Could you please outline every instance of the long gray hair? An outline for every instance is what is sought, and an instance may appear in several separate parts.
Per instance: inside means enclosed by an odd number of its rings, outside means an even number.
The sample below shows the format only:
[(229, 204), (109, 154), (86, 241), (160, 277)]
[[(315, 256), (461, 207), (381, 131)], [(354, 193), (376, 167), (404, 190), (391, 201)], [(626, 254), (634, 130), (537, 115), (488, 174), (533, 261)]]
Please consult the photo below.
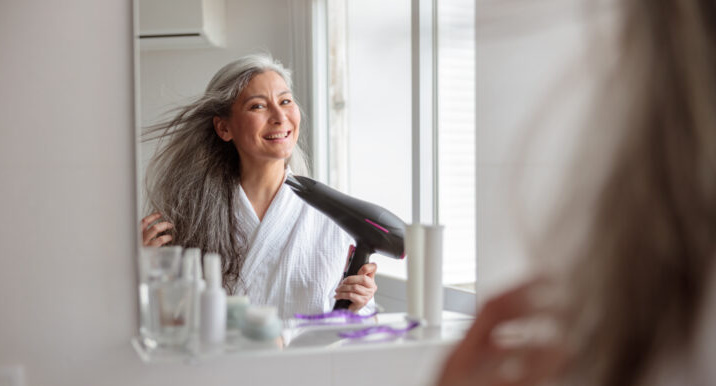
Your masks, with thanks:
[[(214, 116), (229, 117), (233, 103), (254, 76), (271, 70), (281, 76), (291, 90), (292, 86), (290, 72), (268, 55), (249, 55), (227, 64), (214, 75), (202, 96), (192, 103), (177, 109), (176, 115), (171, 119), (147, 128), (143, 136), (143, 141), (159, 139), (159, 147), (147, 168), (145, 181), (148, 212), (158, 211), (164, 219), (174, 225), (171, 231), (173, 245), (201, 248), (203, 252), (216, 252), (222, 256), (223, 284), (229, 293), (233, 293), (240, 276), (247, 248), (246, 236), (239, 233), (235, 213), (235, 201), (241, 175), (240, 158), (233, 142), (225, 142), (215, 133), (213, 121)], [(299, 141), (287, 162), (296, 174), (308, 174), (307, 162)]]

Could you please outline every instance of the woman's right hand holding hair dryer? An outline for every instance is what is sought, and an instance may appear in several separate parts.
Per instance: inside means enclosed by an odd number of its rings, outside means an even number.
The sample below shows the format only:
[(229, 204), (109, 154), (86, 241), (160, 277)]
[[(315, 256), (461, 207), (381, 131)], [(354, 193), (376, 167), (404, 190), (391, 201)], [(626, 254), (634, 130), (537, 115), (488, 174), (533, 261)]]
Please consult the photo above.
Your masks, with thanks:
[(161, 215), (158, 211), (143, 218), (141, 222), (142, 237), (143, 241), (141, 245), (151, 247), (160, 247), (172, 241), (172, 236), (168, 234), (163, 233), (173, 228), (173, 224), (165, 221), (158, 221), (161, 219)]

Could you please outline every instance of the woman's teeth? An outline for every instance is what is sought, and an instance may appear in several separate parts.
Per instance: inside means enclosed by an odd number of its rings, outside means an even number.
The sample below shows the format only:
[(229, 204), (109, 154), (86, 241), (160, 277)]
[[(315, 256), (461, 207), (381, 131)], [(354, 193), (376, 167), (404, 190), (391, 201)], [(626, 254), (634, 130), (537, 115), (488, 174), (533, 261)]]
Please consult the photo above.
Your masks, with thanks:
[(269, 135), (264, 137), (266, 139), (279, 139), (288, 137), (289, 133), (290, 132), (285, 132), (283, 133), (278, 133)]

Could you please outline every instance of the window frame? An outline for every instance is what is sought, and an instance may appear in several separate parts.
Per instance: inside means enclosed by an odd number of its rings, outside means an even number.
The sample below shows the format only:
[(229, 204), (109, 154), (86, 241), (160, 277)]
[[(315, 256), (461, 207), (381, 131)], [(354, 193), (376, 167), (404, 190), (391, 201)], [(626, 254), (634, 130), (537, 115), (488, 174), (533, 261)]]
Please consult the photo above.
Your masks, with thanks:
[[(411, 0), (411, 76), (412, 98), (411, 105), (412, 147), (412, 217), (414, 223), (439, 224), (438, 188), (439, 184), (438, 161), (438, 67), (437, 0)], [(299, 0), (291, 2), (290, 9), (292, 24), (292, 63), (297, 79), (301, 79), (309, 91), (305, 92), (304, 110), (311, 112), (312, 121), (308, 124), (309, 138), (309, 151), (312, 162), (313, 177), (324, 182), (330, 180), (328, 165), (329, 150), (328, 115), (328, 29), (327, 0)], [(390, 311), (404, 311), (406, 299), (405, 292), (406, 280), (377, 273), (376, 281), (381, 290), (375, 299), (380, 305), (382, 300)], [(446, 310), (474, 315), (477, 302), (477, 293), (444, 285), (444, 306)], [(476, 271), (479, 262), (476, 233), (475, 238)], [(474, 217), (477, 224), (477, 209)], [(429, 158), (420, 154), (430, 154)]]

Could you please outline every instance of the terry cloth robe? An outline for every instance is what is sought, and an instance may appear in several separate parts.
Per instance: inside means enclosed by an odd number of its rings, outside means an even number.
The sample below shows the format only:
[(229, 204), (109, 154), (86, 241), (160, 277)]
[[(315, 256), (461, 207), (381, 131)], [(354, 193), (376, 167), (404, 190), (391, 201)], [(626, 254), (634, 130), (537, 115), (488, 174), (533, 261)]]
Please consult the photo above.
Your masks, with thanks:
[[(249, 246), (235, 293), (248, 295), (251, 304), (272, 305), (278, 308), (279, 317), (285, 320), (293, 317), (295, 313), (314, 314), (333, 310), (335, 290), (342, 278), (350, 245), (356, 242), (329, 218), (303, 201), (286, 184), (282, 184), (264, 216), (260, 221), (243, 189), (239, 186), (236, 214), (240, 232), (245, 236)], [(360, 310), (360, 314), (371, 314), (376, 307), (372, 298), (369, 303)]]

